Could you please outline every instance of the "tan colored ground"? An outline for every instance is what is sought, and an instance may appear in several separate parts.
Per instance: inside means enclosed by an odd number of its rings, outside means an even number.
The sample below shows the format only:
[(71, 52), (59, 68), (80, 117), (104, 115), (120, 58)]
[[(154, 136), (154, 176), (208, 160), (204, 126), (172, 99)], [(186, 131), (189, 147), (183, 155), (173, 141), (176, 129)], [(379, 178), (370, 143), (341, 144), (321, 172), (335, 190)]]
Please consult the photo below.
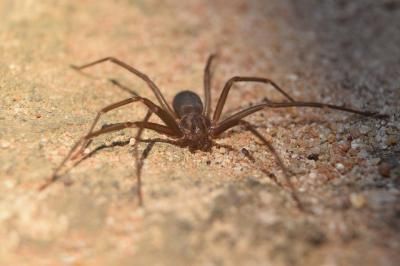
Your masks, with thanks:
[[(400, 259), (400, 142), (399, 138), (400, 60), (400, 6), (397, 1), (309, 1), (305, 0), (233, 1), (155, 1), (133, 0), (101, 1), (1, 0), (0, 9), (0, 265), (341, 265), (395, 265)], [(157, 144), (151, 150), (143, 168), (145, 207), (137, 207), (132, 145), (126, 144), (136, 131), (128, 130), (96, 139), (89, 149), (108, 145), (66, 173), (62, 181), (40, 194), (37, 190), (63, 158), (73, 143), (85, 133), (97, 110), (110, 103), (129, 97), (128, 93), (113, 86), (108, 80), (113, 78), (140, 94), (155, 99), (144, 83), (120, 68), (107, 64), (88, 69), (83, 76), (68, 65), (84, 63), (106, 56), (113, 55), (137, 67), (154, 79), (169, 101), (180, 89), (192, 89), (202, 94), (202, 74), (206, 58), (212, 52), (219, 52), (213, 82), (214, 105), (223, 83), (233, 75), (257, 75), (272, 78), (297, 99), (320, 101), (378, 111), (391, 115), (387, 120), (369, 119), (343, 113), (308, 109), (265, 110), (248, 118), (274, 145), (286, 164), (295, 174), (293, 180), (303, 202), (314, 214), (299, 212), (287, 190), (276, 185), (260, 168), (282, 180), (282, 172), (268, 152), (248, 133), (237, 127), (218, 142), (252, 151), (257, 161), (255, 165), (239, 152), (214, 148), (211, 153), (197, 152), (193, 154), (187, 150), (165, 144)], [(265, 97), (280, 100), (279, 94), (263, 86), (253, 84), (234, 86), (225, 110), (233, 110), (260, 101)], [(145, 109), (134, 105), (106, 115), (100, 124), (142, 119)], [(157, 135), (149, 132), (145, 136), (151, 138)], [(139, 145), (142, 152), (147, 144)]]

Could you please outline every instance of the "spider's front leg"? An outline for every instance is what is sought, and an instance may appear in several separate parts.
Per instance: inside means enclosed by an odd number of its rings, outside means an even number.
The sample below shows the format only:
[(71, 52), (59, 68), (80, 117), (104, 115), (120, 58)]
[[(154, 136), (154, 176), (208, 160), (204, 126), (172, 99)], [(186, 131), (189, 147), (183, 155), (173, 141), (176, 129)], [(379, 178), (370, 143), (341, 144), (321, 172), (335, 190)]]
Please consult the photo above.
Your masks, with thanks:
[(77, 70), (80, 70), (108, 61), (117, 65), (127, 70), (141, 79), (145, 82), (146, 82), (149, 87), (153, 92), (159, 102), (159, 103), (168, 114), (174, 118), (177, 118), (171, 107), (169, 105), (165, 98), (162, 94), (158, 86), (145, 74), (137, 69), (118, 59), (113, 57), (107, 57), (82, 65), (79, 66), (71, 65), (71, 67)]
[[(145, 98), (138, 96), (133, 96), (129, 98), (115, 103), (107, 106), (101, 109), (97, 114), (88, 131), (86, 135), (90, 135), (93, 131), (101, 116), (106, 113), (110, 111), (135, 102), (140, 102), (147, 106), (150, 111), (157, 114), (162, 121), (168, 126), (176, 132), (179, 133), (180, 131), (175, 121), (166, 111), (159, 107), (151, 101)], [(82, 147), (74, 154), (73, 154), (71, 158), (74, 158), (79, 155), (83, 153), (84, 149), (89, 145), (90, 140), (85, 140), (80, 146)]]

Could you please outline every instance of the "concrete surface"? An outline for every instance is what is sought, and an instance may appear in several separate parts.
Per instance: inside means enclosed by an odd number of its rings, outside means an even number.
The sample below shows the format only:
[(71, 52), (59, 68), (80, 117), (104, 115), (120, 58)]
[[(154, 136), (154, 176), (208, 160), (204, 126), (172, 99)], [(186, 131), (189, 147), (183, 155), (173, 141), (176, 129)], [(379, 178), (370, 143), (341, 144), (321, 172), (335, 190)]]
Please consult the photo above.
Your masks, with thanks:
[[(398, 1), (361, 0), (357, 1), (278, 0), (258, 1), (177, 1), (133, 0), (99, 1), (1, 0), (0, 5), (0, 252), (0, 265), (372, 265), (395, 265), (400, 259), (400, 168), (399, 164), (400, 34), (400, 5)], [(144, 83), (117, 66), (106, 63), (78, 73), (70, 68), (69, 64), (81, 64), (106, 56), (115, 56), (147, 73), (160, 87), (169, 101), (181, 89), (192, 89), (201, 94), (203, 69), (207, 56), (214, 51), (219, 53), (213, 72), (213, 99), (214, 105), (225, 81), (233, 75), (254, 75), (272, 78), (296, 99), (319, 101), (389, 114), (389, 119), (381, 120), (325, 110), (295, 109), (264, 110), (248, 118), (273, 145), (284, 162), (294, 174), (292, 179), (302, 201), (312, 213), (300, 212), (286, 188), (273, 183), (273, 177), (284, 183), (281, 170), (268, 150), (239, 126), (217, 141), (234, 147), (238, 152), (214, 148), (211, 153), (195, 152), (166, 144), (155, 144), (144, 162), (143, 175), (144, 208), (137, 205), (132, 139), (136, 130), (126, 130), (95, 139), (87, 151), (106, 146), (75, 166), (68, 164), (61, 181), (41, 193), (37, 190), (63, 158), (75, 141), (85, 133), (96, 113), (103, 106), (128, 97), (129, 93), (113, 86), (108, 79), (115, 79), (143, 96), (155, 99)], [(239, 84), (231, 91), (225, 111), (230, 111), (259, 102), (265, 97), (278, 101), (283, 98), (266, 85)], [(100, 124), (142, 119), (146, 111), (140, 105), (133, 105), (105, 115)], [(240, 151), (243, 147), (254, 154), (256, 161), (251, 163)], [(158, 137), (156, 133), (146, 132), (146, 138)], [(146, 150), (147, 143), (139, 143), (139, 150)]]

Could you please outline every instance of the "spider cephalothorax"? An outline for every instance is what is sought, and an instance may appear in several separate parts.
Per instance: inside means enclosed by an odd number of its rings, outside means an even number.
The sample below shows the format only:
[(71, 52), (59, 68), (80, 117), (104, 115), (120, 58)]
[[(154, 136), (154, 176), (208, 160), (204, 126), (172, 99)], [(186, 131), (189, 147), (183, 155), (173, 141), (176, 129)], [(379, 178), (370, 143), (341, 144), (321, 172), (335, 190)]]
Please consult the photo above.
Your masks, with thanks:
[(210, 149), (211, 145), (210, 132), (210, 121), (207, 117), (203, 115), (203, 105), (201, 100), (199, 96), (195, 93), (191, 91), (182, 91), (175, 96), (173, 102), (173, 107), (175, 111), (179, 118), (178, 121), (178, 125), (183, 134), (181, 141), (183, 145), (188, 146), (191, 151), (200, 150), (206, 151)]

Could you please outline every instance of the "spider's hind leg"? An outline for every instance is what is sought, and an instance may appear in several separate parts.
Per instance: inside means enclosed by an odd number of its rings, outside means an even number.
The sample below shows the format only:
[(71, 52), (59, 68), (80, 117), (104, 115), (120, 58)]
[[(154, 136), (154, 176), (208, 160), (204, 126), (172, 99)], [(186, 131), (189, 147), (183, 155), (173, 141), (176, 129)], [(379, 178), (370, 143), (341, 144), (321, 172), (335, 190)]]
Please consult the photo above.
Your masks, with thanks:
[[(259, 140), (264, 144), (273, 155), (280, 168), (282, 169), (285, 180), (288, 187), (289, 187), (290, 193), (294, 201), (299, 209), (303, 211), (306, 211), (302, 202), (299, 197), (295, 187), (291, 180), (290, 176), (292, 176), (293, 175), (291, 171), (287, 168), (273, 146), (262, 134), (258, 132), (254, 126), (248, 122), (243, 120), (240, 120), (238, 124), (244, 126), (245, 129), (249, 131)], [(273, 178), (276, 183), (282, 187), (282, 184), (277, 180)], [(267, 174), (265, 170), (262, 171), (266, 174)]]

